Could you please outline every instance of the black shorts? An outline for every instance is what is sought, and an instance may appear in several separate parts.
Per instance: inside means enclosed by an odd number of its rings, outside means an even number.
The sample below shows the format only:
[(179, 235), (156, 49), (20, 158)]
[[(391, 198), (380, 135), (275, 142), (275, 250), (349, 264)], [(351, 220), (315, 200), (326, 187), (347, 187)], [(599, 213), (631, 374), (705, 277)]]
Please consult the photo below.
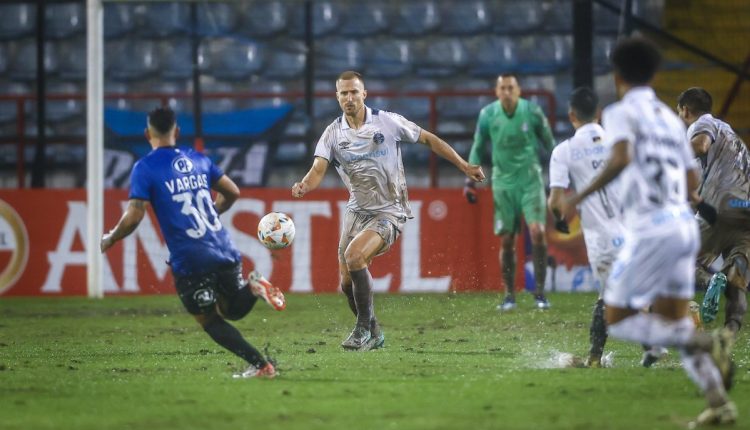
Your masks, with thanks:
[(242, 273), (242, 264), (238, 263), (234, 265), (230, 265), (205, 274), (175, 277), (175, 286), (182, 303), (190, 314), (207, 314), (215, 311), (215, 306), (219, 297), (232, 301), (246, 286)]

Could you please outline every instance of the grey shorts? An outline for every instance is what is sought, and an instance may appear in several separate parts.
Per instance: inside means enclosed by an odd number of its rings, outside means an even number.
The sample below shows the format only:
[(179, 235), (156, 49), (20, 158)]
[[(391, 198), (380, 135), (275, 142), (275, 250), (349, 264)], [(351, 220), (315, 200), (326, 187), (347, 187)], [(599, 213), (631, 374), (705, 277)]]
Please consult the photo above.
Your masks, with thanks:
[(406, 221), (406, 217), (398, 217), (390, 214), (382, 213), (374, 215), (356, 212), (347, 209), (344, 215), (338, 251), (340, 260), (344, 262), (344, 252), (353, 239), (362, 231), (369, 230), (376, 232), (384, 241), (382, 248), (377, 252), (376, 256), (381, 255), (389, 250), (392, 245), (396, 242)]

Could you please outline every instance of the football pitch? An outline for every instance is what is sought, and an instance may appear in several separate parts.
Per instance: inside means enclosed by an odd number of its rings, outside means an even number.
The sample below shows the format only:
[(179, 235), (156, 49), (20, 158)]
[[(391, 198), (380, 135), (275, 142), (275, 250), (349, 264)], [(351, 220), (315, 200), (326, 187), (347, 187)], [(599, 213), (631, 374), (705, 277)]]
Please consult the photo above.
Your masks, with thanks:
[[(232, 380), (231, 373), (242, 368), (242, 361), (212, 342), (184, 310), (175, 295), (141, 297), (33, 299), (3, 298), (0, 302), (0, 429), (637, 429), (681, 429), (704, 408), (703, 399), (681, 369), (676, 352), (650, 370), (639, 367), (640, 347), (610, 340), (606, 350), (615, 352), (613, 369), (560, 368), (562, 352), (584, 356), (588, 347), (588, 327), (594, 296), (590, 294), (551, 294), (552, 310), (534, 311), (531, 295), (523, 294), (516, 312), (505, 314), (496, 313), (497, 294), (463, 294), (455, 295), (376, 295), (376, 310), (386, 334), (386, 349), (363, 353), (343, 351), (339, 345), (355, 323), (342, 295), (289, 295), (287, 310), (277, 313), (261, 302), (237, 325), (254, 346), (268, 346), (268, 353), (277, 361), (280, 376), (273, 380)], [(750, 370), (746, 327), (736, 347), (737, 376), (732, 395), (741, 412), (736, 428), (750, 428)]]

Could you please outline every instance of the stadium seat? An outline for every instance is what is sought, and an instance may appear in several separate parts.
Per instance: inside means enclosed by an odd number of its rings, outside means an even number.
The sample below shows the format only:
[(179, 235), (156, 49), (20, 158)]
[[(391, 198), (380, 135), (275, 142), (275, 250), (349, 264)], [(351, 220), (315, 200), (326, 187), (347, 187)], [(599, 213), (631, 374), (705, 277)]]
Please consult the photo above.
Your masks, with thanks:
[(159, 52), (157, 44), (150, 40), (140, 39), (135, 40), (118, 40), (105, 42), (105, 69), (108, 76), (114, 79), (124, 81), (142, 79), (156, 72), (160, 66), (159, 61)]
[(545, 32), (556, 33), (571, 33), (573, 26), (573, 4), (572, 0), (547, 0), (542, 5), (542, 27)]
[(442, 37), (440, 38), (431, 38), (421, 42), (417, 51), (418, 56), (415, 62), (415, 70), (417, 74), (422, 77), (435, 78), (444, 78), (453, 76), (464, 68), (468, 61), (468, 51), (461, 39), (450, 37)]
[(325, 78), (334, 78), (344, 70), (353, 70), (362, 71), (364, 62), (364, 54), (362, 48), (361, 43), (355, 39), (346, 39), (335, 37), (321, 40), (315, 44), (315, 76)]
[(469, 135), (474, 131), (475, 124), (475, 120), (442, 119), (438, 121), (436, 132), (437, 133), (442, 136)]
[(279, 97), (275, 97), (269, 98), (265, 97), (261, 98), (254, 98), (248, 101), (249, 107), (268, 107), (270, 106), (277, 107), (283, 104), (292, 102), (292, 100), (284, 98), (281, 95), (290, 91), (288, 86), (281, 81), (263, 80), (257, 80), (250, 85), (251, 92), (279, 94)]
[(230, 83), (213, 80), (206, 80), (202, 82), (201, 89), (203, 93), (202, 102), (202, 111), (206, 113), (223, 113), (232, 111), (240, 108), (241, 102), (230, 97), (221, 97), (217, 98), (213, 97), (207, 97), (207, 93), (231, 93), (234, 91), (234, 87)]
[[(16, 121), (18, 117), (18, 106), (16, 100), (0, 100), (0, 124), (2, 124)], [(7, 95), (22, 95), (29, 94), (30, 90), (28, 86), (24, 84), (15, 82), (0, 82), (0, 94)]]
[[(81, 99), (48, 99), (46, 103), (46, 118), (50, 123), (54, 123), (69, 120), (77, 116), (83, 116), (85, 111), (85, 100)], [(61, 82), (48, 84), (46, 89), (48, 95), (59, 94), (71, 94), (80, 95), (83, 91), (82, 86), (67, 82)]]
[(258, 37), (271, 37), (286, 30), (289, 17), (287, 4), (282, 0), (271, 1), (265, 0), (258, 0), (248, 4), (244, 9), (239, 30), (247, 34)]
[(619, 26), (619, 15), (616, 13), (599, 5), (598, 3), (594, 3), (593, 8), (593, 13), (594, 29), (595, 33), (614, 34), (618, 32)]
[[(142, 90), (138, 92), (151, 92), (167, 96), (166, 104), (176, 112), (193, 112), (192, 98), (175, 97), (176, 94), (189, 92), (191, 82), (187, 81), (182, 82), (178, 81), (165, 81), (155, 80), (141, 85)], [(157, 99), (138, 99), (133, 101), (133, 108), (140, 111), (147, 112), (161, 104), (161, 101)]]
[(6, 45), (0, 42), (0, 77), (7, 71), (10, 62), (8, 49)]
[[(313, 27), (312, 31), (315, 38), (324, 36), (334, 32), (338, 29), (340, 23), (339, 8), (331, 2), (323, 0), (312, 2), (312, 21)], [(293, 37), (300, 38), (305, 38), (305, 7), (298, 5), (292, 8), (290, 33)]]
[(368, 2), (366, 3), (351, 3), (344, 11), (340, 19), (341, 24), (338, 30), (338, 34), (348, 37), (364, 37), (376, 35), (386, 30), (388, 26), (388, 16), (386, 6), (383, 2)]
[(488, 29), (492, 22), (492, 18), (489, 8), (485, 2), (481, 0), (474, 0), (470, 1), (462, 0), (458, 1), (454, 0), (444, 1), (441, 5), (442, 24), (440, 27), (440, 31), (445, 34), (452, 35), (473, 35), (484, 31)]
[(594, 78), (594, 89), (600, 100), (600, 106), (603, 107), (616, 101), (617, 101), (616, 87), (615, 86), (613, 73), (596, 74)]
[[(7, 74), (11, 79), (19, 81), (32, 81), (36, 79), (36, 53), (37, 48), (35, 39), (24, 39), (17, 42), (8, 42), (9, 51), (13, 52)], [(44, 69), (46, 74), (53, 75), (57, 72), (58, 64), (58, 57), (55, 44), (51, 42), (46, 42), (44, 56)]]
[(6, 40), (17, 39), (32, 35), (36, 27), (36, 5), (30, 3), (0, 4), (0, 39)]
[(284, 142), (280, 144), (274, 156), (274, 166), (279, 165), (287, 165), (300, 163), (307, 158), (307, 147), (305, 143), (301, 141), (296, 141), (292, 142)]
[(665, 0), (635, 0), (633, 3), (633, 14), (637, 17), (646, 21), (654, 25), (661, 26), (665, 7)]
[(599, 74), (607, 72), (611, 69), (610, 59), (610, 55), (616, 43), (615, 37), (609, 37), (601, 35), (595, 35), (593, 43), (593, 64), (595, 73)]
[[(390, 102), (393, 111), (400, 114), (413, 121), (423, 121), (429, 118), (430, 110), (430, 101), (428, 97), (418, 96), (403, 96), (395, 99)], [(439, 86), (436, 81), (428, 79), (411, 79), (402, 86), (399, 91), (401, 93), (417, 92), (432, 93), (439, 91)]]
[(573, 90), (573, 84), (572, 77), (567, 73), (556, 75), (554, 92), (557, 109), (556, 116), (561, 119), (567, 119), (568, 101)]
[(408, 41), (396, 39), (375, 39), (369, 41), (365, 47), (365, 52), (370, 53), (365, 61), (368, 72), (368, 76), (375, 78), (396, 78), (404, 75), (412, 70), (412, 46)]
[(84, 32), (86, 27), (86, 13), (83, 3), (76, 2), (74, 3), (63, 3), (57, 4), (53, 3), (47, 4), (45, 16), (45, 33), (47, 37), (54, 39), (66, 38)]
[(518, 57), (516, 45), (512, 38), (504, 36), (493, 36), (480, 36), (474, 39), (472, 43), (471, 53), (471, 60), (469, 63), (469, 73), (474, 76), (479, 77), (495, 77), (502, 73), (514, 71), (518, 69)]
[(315, 97), (313, 104), (314, 104), (314, 118), (326, 121), (332, 121), (335, 117), (341, 113), (340, 107), (336, 98), (336, 88), (333, 80), (316, 80), (314, 84), (314, 91), (317, 93), (323, 93), (326, 95), (319, 97)]
[(144, 5), (144, 9), (142, 15), (145, 21), (144, 28), (140, 31), (140, 35), (151, 37), (167, 37), (186, 33), (190, 28), (190, 7), (188, 3), (182, 2), (149, 2)]
[[(160, 73), (162, 78), (170, 80), (175, 79), (179, 80), (190, 79), (193, 73), (192, 58), (192, 41), (188, 38), (178, 38), (174, 39), (167, 39), (158, 43), (161, 61)], [(199, 45), (199, 66), (202, 70), (208, 67), (208, 61), (204, 55), (205, 45)]]
[(559, 35), (545, 36), (530, 36), (524, 37), (519, 40), (519, 68), (522, 73), (539, 74), (549, 74), (569, 67), (571, 61), (572, 45), (572, 37)]
[(76, 38), (60, 42), (58, 46), (59, 58), (59, 77), (65, 80), (78, 81), (82, 81), (86, 79), (87, 73), (87, 52), (86, 39), (82, 37), (76, 37)]
[(493, 32), (500, 34), (508, 34), (517, 35), (532, 32), (538, 29), (542, 22), (542, 3), (538, 0), (510, 0), (499, 2), (493, 2), (494, 7), (491, 12), (493, 17)]
[(262, 69), (264, 63), (265, 51), (263, 45), (257, 42), (251, 40), (231, 38), (219, 38), (215, 39), (205, 40), (205, 54), (208, 58), (208, 63), (210, 68), (206, 72), (219, 79), (232, 80), (245, 79), (254, 74), (259, 73)]
[(440, 26), (441, 22), (441, 13), (436, 1), (429, 0), (417, 0), (411, 1), (400, 2), (391, 21), (391, 33), (398, 36), (420, 36), (432, 32)]
[(198, 2), (198, 34), (205, 36), (222, 36), (230, 34), (236, 26), (239, 13), (234, 3)]
[(129, 33), (134, 30), (136, 23), (134, 10), (136, 9), (133, 5), (125, 3), (104, 3), (104, 27), (103, 29), (105, 38), (110, 39), (120, 37)]
[(105, 99), (104, 98), (105, 107), (123, 110), (127, 110), (132, 109), (132, 100), (121, 97), (108, 97), (110, 96), (123, 95), (128, 94), (129, 88), (127, 84), (120, 82), (109, 81), (105, 79), (104, 87)]
[(299, 78), (305, 70), (307, 49), (305, 45), (299, 41), (285, 40), (286, 41), (272, 44), (268, 51), (269, 57), (263, 70), (264, 76), (268, 79), (276, 79), (287, 80)]
[(495, 100), (492, 94), (494, 86), (492, 81), (476, 79), (459, 81), (452, 89), (456, 91), (468, 90), (475, 91), (482, 91), (487, 94), (476, 96), (465, 96), (439, 97), (437, 103), (437, 108), (440, 122), (447, 120), (451, 120), (476, 119), (479, 112), (483, 107)]
[(376, 79), (366, 79), (366, 89), (368, 92), (368, 96), (366, 102), (367, 106), (376, 109), (390, 111), (392, 103), (394, 99), (389, 97), (380, 96), (376, 96), (375, 93), (380, 92), (386, 92), (390, 90), (388, 84), (384, 81)]

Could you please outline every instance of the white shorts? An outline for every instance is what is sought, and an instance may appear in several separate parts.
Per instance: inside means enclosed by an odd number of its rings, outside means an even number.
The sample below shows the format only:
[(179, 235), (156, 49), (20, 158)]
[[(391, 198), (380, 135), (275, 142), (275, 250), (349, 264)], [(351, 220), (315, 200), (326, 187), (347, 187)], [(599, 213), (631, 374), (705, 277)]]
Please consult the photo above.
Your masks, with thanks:
[(679, 218), (649, 231), (637, 230), (626, 234), (624, 246), (615, 263), (603, 298), (607, 305), (622, 308), (641, 309), (647, 307), (658, 297), (664, 297), (689, 300), (694, 296), (694, 276), (696, 256), (699, 248), (699, 232), (697, 224), (693, 219)]
[(624, 237), (620, 234), (614, 236), (610, 234), (599, 232), (595, 230), (584, 230), (584, 235), (587, 251), (587, 256), (592, 270), (592, 274), (599, 283), (602, 291), (605, 289), (614, 263), (624, 244)]

